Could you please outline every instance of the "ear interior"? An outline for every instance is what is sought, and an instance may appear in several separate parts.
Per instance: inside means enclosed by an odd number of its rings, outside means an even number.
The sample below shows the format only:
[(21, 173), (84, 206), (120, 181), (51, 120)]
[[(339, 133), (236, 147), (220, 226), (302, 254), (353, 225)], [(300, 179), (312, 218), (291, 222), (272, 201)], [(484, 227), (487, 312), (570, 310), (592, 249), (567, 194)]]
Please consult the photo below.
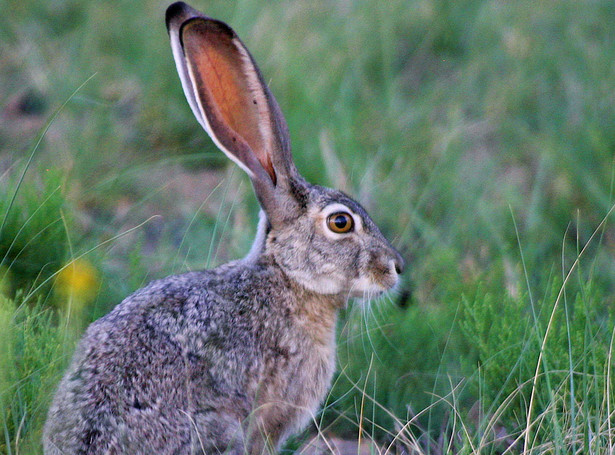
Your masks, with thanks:
[(233, 159), (250, 168), (250, 152), (254, 154), (275, 185), (276, 177), (270, 154), (276, 146), (270, 107), (258, 72), (247, 51), (228, 26), (218, 21), (201, 18), (195, 18), (184, 23), (181, 32), (182, 43), (188, 69), (199, 107), (212, 135)]

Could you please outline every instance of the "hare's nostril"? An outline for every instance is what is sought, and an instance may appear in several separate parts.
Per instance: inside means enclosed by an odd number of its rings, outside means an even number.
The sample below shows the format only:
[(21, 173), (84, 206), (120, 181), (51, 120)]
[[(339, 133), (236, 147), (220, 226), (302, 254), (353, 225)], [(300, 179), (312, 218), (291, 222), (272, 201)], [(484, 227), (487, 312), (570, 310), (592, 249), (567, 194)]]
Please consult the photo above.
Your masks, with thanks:
[(397, 261), (395, 261), (395, 269), (397, 273), (398, 274), (404, 273), (403, 272), (404, 267), (403, 263), (401, 263)]
[(395, 258), (393, 259), (395, 270), (398, 274), (402, 274), (404, 270), (404, 261), (402, 257), (397, 253)]
[(395, 271), (397, 275), (402, 274), (404, 269), (404, 265), (403, 261), (397, 259), (393, 259), (389, 261), (389, 269), (392, 273), (393, 268)]

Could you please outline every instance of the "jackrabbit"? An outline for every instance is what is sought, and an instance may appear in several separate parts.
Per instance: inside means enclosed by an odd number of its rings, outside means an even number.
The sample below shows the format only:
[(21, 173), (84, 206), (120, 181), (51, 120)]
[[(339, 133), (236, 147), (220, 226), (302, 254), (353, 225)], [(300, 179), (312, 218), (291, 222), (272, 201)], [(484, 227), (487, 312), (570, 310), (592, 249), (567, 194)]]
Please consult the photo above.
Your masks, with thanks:
[(309, 184), (294, 168), (286, 122), (248, 50), (230, 27), (179, 2), (168, 7), (166, 18), (173, 54), (187, 100), (196, 117), (218, 147), (248, 174), (262, 209), (255, 241), (247, 257), (213, 269), (172, 276), (152, 282), (128, 297), (104, 317), (90, 325), (81, 342), (53, 400), (44, 431), (45, 454), (257, 454), (276, 451), (288, 436), (302, 429), (313, 418), (330, 385), (335, 365), (335, 330), (337, 310), (351, 297), (374, 296), (395, 286), (404, 262), (359, 204), (340, 191)]

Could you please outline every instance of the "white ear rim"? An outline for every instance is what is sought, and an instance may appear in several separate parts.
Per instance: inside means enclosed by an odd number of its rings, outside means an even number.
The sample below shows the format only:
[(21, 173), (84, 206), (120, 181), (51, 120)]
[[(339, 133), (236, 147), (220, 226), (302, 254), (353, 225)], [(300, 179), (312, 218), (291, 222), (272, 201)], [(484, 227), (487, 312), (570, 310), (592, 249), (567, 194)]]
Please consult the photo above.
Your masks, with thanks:
[[(197, 120), (219, 149), (230, 159), (248, 174), (250, 178), (254, 178), (254, 173), (232, 153), (226, 148), (222, 144), (214, 133), (208, 121), (194, 84), (194, 75), (191, 68), (187, 63), (184, 51), (181, 44), (178, 30), (174, 29), (170, 35), (170, 39), (172, 51), (185, 96)], [(239, 48), (243, 55), (244, 51), (240, 45)]]
[(172, 28), (170, 34), (170, 39), (173, 56), (183, 89), (186, 98), (197, 120), (202, 126), (203, 128), (207, 129), (197, 103), (195, 93), (192, 82), (188, 75), (188, 70), (185, 59), (183, 48), (180, 42), (179, 33), (178, 29)]

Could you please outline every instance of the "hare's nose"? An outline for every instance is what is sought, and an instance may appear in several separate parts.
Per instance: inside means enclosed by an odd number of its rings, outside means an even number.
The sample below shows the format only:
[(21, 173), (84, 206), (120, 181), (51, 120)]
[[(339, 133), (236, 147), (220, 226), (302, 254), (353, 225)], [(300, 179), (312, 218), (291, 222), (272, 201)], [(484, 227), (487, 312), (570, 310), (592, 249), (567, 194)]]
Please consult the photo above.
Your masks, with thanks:
[(393, 261), (396, 273), (398, 274), (402, 274), (404, 270), (405, 265), (404, 260), (400, 254), (396, 251), (394, 251), (394, 256)]

